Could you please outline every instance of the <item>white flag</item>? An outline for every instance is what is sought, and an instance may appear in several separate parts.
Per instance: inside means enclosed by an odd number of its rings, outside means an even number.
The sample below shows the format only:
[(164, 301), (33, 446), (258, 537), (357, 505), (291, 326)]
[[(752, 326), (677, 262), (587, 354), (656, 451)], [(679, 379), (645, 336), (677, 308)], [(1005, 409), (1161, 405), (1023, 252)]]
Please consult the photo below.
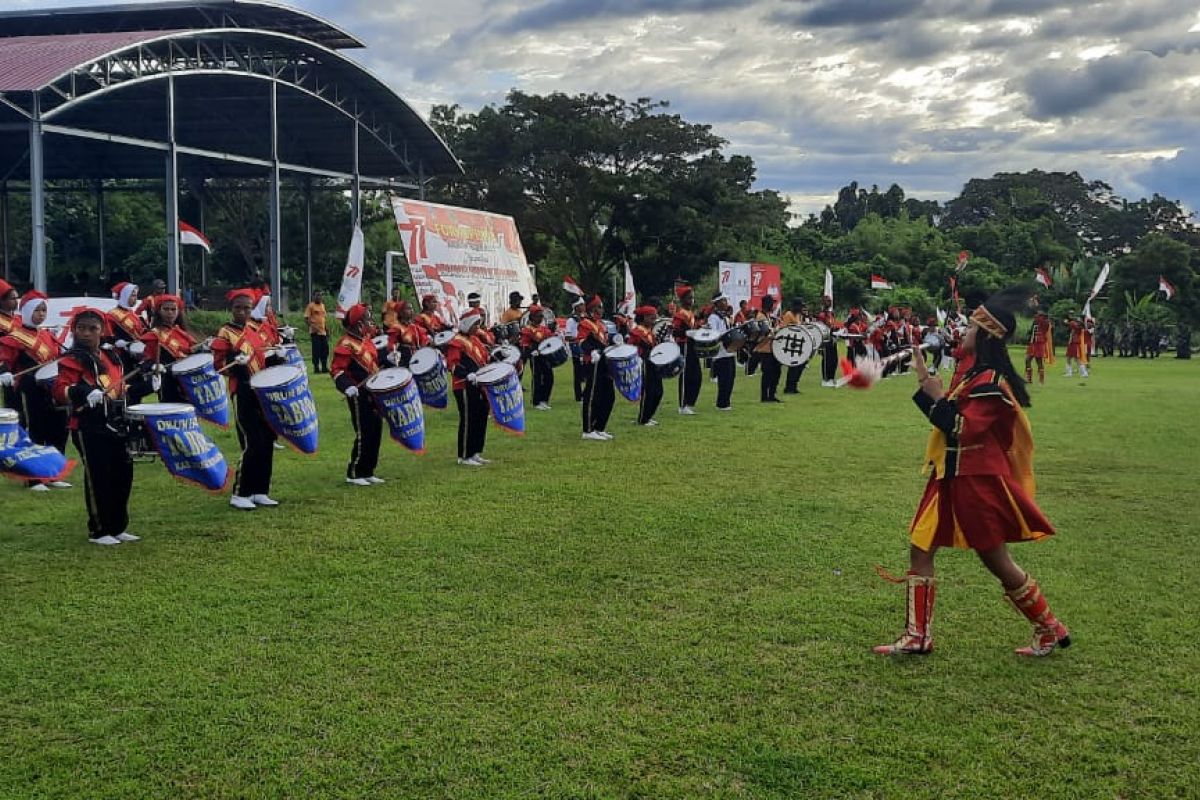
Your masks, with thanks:
[(625, 275), (625, 290), (621, 301), (618, 305), (617, 312), (625, 316), (632, 316), (636, 305), (636, 292), (630, 266), (627, 260), (624, 261)]
[(349, 249), (347, 261), (338, 295), (335, 316), (339, 319), (343, 319), (348, 309), (360, 302), (363, 265), (365, 258), (365, 249), (363, 232), (356, 222)]
[(1095, 298), (1101, 290), (1107, 280), (1109, 273), (1110, 267), (1109, 263), (1105, 263), (1089, 295), (1089, 301)]
[(825, 270), (824, 289), (823, 295), (829, 298), (832, 308), (833, 298), (833, 277), (831, 272), (828, 268)]

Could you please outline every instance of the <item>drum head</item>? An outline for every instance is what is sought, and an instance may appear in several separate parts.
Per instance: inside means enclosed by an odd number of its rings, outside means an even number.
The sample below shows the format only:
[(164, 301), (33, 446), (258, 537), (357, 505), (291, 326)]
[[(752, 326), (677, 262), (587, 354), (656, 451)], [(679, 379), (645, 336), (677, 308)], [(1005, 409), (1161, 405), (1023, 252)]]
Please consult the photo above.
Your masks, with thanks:
[(299, 368), (288, 365), (279, 365), (264, 369), (252, 376), (249, 384), (254, 388), (279, 386), (291, 382), (303, 374)]
[(808, 332), (801, 326), (788, 326), (776, 332), (772, 342), (772, 352), (776, 359), (784, 366), (790, 367), (797, 366), (807, 363), (816, 348)]
[(656, 341), (663, 342), (670, 340), (672, 333), (673, 323), (671, 319), (667, 318), (656, 321), (652, 328)]
[(449, 330), (445, 331), (441, 331), (433, 335), (432, 340), (436, 347), (442, 347), (447, 345), (453, 339), (455, 334), (454, 331)]
[(17, 411), (10, 409), (0, 408), (0, 423), (7, 424), (16, 424), (19, 420), (19, 415)]
[(627, 345), (623, 344), (610, 347), (604, 350), (604, 356), (611, 360), (622, 360), (636, 357), (638, 353), (637, 347), (633, 345)]
[(417, 350), (410, 359), (409, 368), (414, 375), (423, 375), (435, 369), (442, 360), (440, 353), (435, 349), (426, 347)]
[(548, 355), (565, 349), (565, 345), (562, 339), (557, 337), (548, 337), (541, 342), (537, 348), (537, 352), (541, 355)]
[(672, 342), (664, 342), (654, 347), (651, 351), (649, 357), (651, 363), (658, 365), (667, 365), (676, 362), (682, 358), (682, 351), (676, 343)]
[(818, 321), (813, 321), (807, 324), (811, 325), (820, 335), (822, 342), (829, 340), (831, 332), (829, 326), (822, 322)]
[(720, 340), (722, 333), (712, 329), (691, 329), (685, 334), (699, 344), (715, 345)]
[(400, 367), (395, 367), (382, 370), (372, 375), (366, 380), (365, 385), (368, 390), (374, 392), (388, 392), (401, 387), (412, 381), (412, 373), (407, 369)]
[(939, 349), (943, 346), (942, 337), (936, 332), (931, 331), (923, 337), (923, 343), (927, 345), (932, 349)]
[(491, 350), (491, 356), (495, 359), (510, 364), (515, 365), (520, 361), (521, 353), (520, 349), (512, 345), (502, 345)]
[(44, 365), (37, 370), (34, 375), (36, 382), (46, 382), (56, 380), (59, 371), (57, 362)]
[(199, 353), (187, 356), (174, 362), (171, 366), (171, 372), (174, 374), (185, 374), (197, 371), (213, 365), (213, 358), (211, 354), (205, 353)]
[(387, 334), (380, 334), (372, 339), (372, 342), (377, 349), (383, 349), (389, 347), (389, 339)]
[(476, 371), (477, 383), (487, 385), (498, 383), (506, 379), (511, 375), (515, 375), (515, 370), (512, 365), (505, 362), (495, 362), (484, 366)]
[(813, 323), (805, 323), (798, 326), (811, 343), (813, 349), (816, 350), (821, 346), (823, 339), (819, 328)]
[(127, 406), (124, 412), (130, 417), (140, 419), (153, 416), (178, 414), (186, 412), (195, 413), (192, 405), (177, 403), (144, 403)]

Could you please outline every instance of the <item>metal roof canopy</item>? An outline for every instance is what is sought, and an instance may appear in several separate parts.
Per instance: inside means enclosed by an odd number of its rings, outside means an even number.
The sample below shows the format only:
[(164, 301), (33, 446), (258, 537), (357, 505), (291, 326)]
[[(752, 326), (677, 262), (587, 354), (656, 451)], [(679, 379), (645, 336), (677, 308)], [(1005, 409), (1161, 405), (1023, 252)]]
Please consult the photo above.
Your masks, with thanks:
[[(204, 0), (188, 3), (163, 3), (0, 13), (0, 181), (29, 180), (32, 205), (33, 242), (30, 273), (35, 287), (45, 291), (44, 182), (48, 179), (164, 178), (167, 194), (168, 286), (178, 290), (178, 167), (181, 157), (189, 162), (188, 175), (207, 177), (267, 177), (270, 187), (272, 283), (279, 297), (278, 202), (280, 171), (351, 181), (356, 219), (361, 181), (422, 192), (429, 175), (461, 172), (461, 165), (421, 116), (380, 81), (332, 48), (362, 46), (356, 40), (314, 16), (266, 3), (235, 0)], [(244, 27), (267, 22), (277, 30)]]

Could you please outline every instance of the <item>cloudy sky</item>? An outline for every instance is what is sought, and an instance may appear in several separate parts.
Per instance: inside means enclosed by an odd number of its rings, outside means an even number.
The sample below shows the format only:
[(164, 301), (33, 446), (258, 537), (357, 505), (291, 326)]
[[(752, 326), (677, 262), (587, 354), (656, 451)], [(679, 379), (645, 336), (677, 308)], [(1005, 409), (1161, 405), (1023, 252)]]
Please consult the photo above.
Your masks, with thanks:
[(818, 210), (850, 179), (863, 185), (899, 183), (911, 196), (943, 200), (955, 196), (967, 178), (1028, 169), (1080, 171), (1086, 178), (1106, 180), (1128, 198), (1158, 192), (1200, 210), (1200, 5), (1182, 0), (1103, 0), (1099, 2), (1028, 0), (457, 0), (296, 0), (296, 4), (343, 27), (367, 42), (368, 50), (351, 53), (424, 113), (435, 103), (457, 103), (470, 111), (502, 100), (507, 90), (597, 92), (667, 100), (688, 121), (709, 123), (739, 152), (751, 155), (759, 167), (759, 186), (788, 194), (797, 213)]

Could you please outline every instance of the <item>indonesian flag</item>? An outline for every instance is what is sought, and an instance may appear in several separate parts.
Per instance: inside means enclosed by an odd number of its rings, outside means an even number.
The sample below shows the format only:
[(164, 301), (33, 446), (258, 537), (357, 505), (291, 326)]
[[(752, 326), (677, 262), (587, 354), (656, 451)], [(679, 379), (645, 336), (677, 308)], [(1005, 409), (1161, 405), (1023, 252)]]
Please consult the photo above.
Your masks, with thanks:
[(618, 305), (617, 312), (625, 316), (632, 316), (636, 305), (636, 292), (630, 266), (627, 260), (624, 260), (625, 278), (625, 289), (623, 297), (621, 301)]
[(834, 295), (833, 294), (833, 277), (831, 272), (828, 268), (825, 270), (824, 287), (823, 292), (824, 296), (829, 298), (832, 305)]
[(363, 265), (365, 258), (365, 248), (363, 232), (356, 222), (353, 232), (341, 286), (338, 294), (335, 315), (337, 319), (344, 319), (346, 312), (353, 306), (360, 302)]
[(1088, 298), (1089, 301), (1097, 296), (1106, 282), (1110, 271), (1110, 264), (1106, 262), (1097, 278), (1091, 291)]
[(571, 276), (564, 276), (562, 286), (565, 291), (578, 296), (583, 296), (584, 292), (578, 285)]
[(1035, 281), (1047, 288), (1050, 288), (1053, 284), (1051, 276), (1048, 270), (1038, 266), (1035, 270)]
[(1172, 299), (1176, 292), (1174, 285), (1169, 282), (1164, 276), (1160, 275), (1158, 286), (1158, 290), (1164, 293), (1167, 300)]
[(200, 230), (185, 222), (180, 220), (178, 224), (179, 228), (179, 241), (181, 245), (196, 245), (202, 247), (206, 253), (211, 254), (211, 243), (203, 234)]
[(884, 278), (875, 274), (871, 274), (871, 289), (893, 289), (892, 284)]
[(970, 257), (969, 251), (963, 250), (958, 255), (956, 267), (956, 272), (960, 272), (964, 269), (968, 262)]

